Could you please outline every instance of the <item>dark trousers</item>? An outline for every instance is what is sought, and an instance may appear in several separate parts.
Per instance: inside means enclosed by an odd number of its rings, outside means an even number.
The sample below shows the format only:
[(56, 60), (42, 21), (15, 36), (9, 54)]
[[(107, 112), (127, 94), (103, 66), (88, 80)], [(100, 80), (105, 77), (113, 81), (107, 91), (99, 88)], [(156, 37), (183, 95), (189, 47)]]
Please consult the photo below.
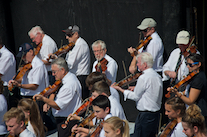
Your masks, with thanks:
[(79, 80), (82, 87), (82, 99), (84, 100), (90, 96), (90, 91), (89, 91), (87, 86), (86, 85), (85, 81), (87, 77), (87, 75), (79, 75), (81, 76), (77, 76), (78, 80)]
[(155, 137), (158, 131), (159, 121), (160, 114), (159, 110), (158, 112), (149, 112), (145, 111), (147, 112), (139, 112), (139, 113), (136, 119), (135, 124), (134, 135), (133, 133), (132, 137)]

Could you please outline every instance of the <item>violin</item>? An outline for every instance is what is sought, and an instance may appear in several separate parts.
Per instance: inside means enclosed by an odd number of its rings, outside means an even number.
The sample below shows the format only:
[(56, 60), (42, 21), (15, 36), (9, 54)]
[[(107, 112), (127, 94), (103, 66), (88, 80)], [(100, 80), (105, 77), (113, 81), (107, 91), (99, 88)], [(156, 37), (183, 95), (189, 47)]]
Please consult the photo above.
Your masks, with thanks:
[(194, 44), (193, 46), (192, 44), (195, 38), (195, 36), (193, 36), (190, 40), (189, 45), (188, 43), (188, 48), (181, 54), (183, 54), (185, 58), (190, 54), (192, 53), (196, 53), (197, 52), (197, 48)]
[[(61, 80), (59, 80), (55, 81), (55, 82), (51, 87), (51, 85), (43, 90), (40, 94), (39, 92), (39, 95), (44, 95), (42, 96), (46, 97), (58, 90), (62, 83)], [(35, 99), (34, 100), (35, 102)]]
[(149, 43), (149, 41), (153, 38), (151, 36), (147, 36), (145, 40), (141, 42), (141, 44), (140, 45), (136, 47), (136, 51), (135, 51), (132, 53), (131, 54), (132, 58), (133, 57), (137, 55), (136, 52), (141, 48)]
[[(186, 78), (185, 78), (179, 82), (174, 86), (171, 88), (174, 89), (176, 88), (177, 89), (182, 85), (188, 81), (195, 76), (198, 72), (196, 71), (191, 72)], [(170, 90), (166, 95), (165, 93), (165, 97), (168, 98), (171, 96), (170, 94), (172, 90)]]
[[(24, 65), (18, 72), (15, 76), (13, 80), (20, 81), (21, 81), (25, 73), (32, 68), (32, 67), (31, 63), (27, 63), (29, 64)], [(40, 43), (36, 48), (36, 49), (34, 53), (34, 55), (37, 55), (39, 52), (42, 46), (42, 43)], [(8, 85), (9, 92), (10, 91), (12, 91), (13, 90), (15, 86), (11, 83), (12, 84)]]
[[(93, 101), (92, 97), (85, 99), (81, 106), (71, 115), (79, 115), (83, 113), (87, 108), (87, 107), (91, 106), (92, 103), (91, 102)], [(67, 124), (62, 124), (61, 126), (64, 130), (67, 126)], [(65, 123), (68, 123), (71, 117), (68, 117)]]
[(139, 72), (135, 74), (132, 74), (123, 79), (115, 84), (115, 86), (123, 87), (131, 83), (136, 81), (138, 78), (138, 77), (142, 75), (142, 72)]
[(99, 61), (98, 62), (96, 66), (95, 67), (95, 68), (97, 72), (101, 72), (101, 73), (106, 71), (107, 69), (107, 67), (108, 61), (104, 58)]
[(90, 137), (98, 137), (100, 133), (101, 129), (102, 131), (103, 125), (103, 121), (101, 121), (95, 128), (92, 132), (91, 131)]
[[(75, 43), (74, 42), (70, 42), (67, 46), (64, 46), (59, 49), (57, 49), (59, 50), (53, 53), (53, 54), (57, 56), (61, 56), (62, 54), (66, 53), (74, 47)], [(51, 58), (51, 55), (48, 59), (47, 57), (48, 62)]]
[(169, 122), (165, 128), (158, 136), (159, 137), (167, 137), (169, 134), (174, 128), (177, 124), (177, 120), (175, 118), (173, 121)]
[[(84, 119), (83, 120), (77, 127), (83, 127), (89, 123), (91, 120), (92, 122), (92, 120), (95, 116), (94, 112), (90, 114)], [(75, 137), (75, 132), (72, 132), (70, 137)]]

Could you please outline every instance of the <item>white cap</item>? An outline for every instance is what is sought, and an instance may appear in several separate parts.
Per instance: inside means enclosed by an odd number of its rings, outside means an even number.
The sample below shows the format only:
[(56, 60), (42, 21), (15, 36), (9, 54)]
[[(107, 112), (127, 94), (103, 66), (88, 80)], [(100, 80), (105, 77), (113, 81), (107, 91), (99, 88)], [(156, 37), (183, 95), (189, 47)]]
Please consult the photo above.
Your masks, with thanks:
[(144, 30), (150, 27), (155, 27), (157, 23), (156, 22), (154, 19), (150, 18), (145, 18), (137, 28), (141, 30)]
[(185, 45), (189, 43), (190, 35), (187, 31), (181, 30), (183, 31), (181, 31), (177, 34), (176, 43), (177, 44), (185, 44)]

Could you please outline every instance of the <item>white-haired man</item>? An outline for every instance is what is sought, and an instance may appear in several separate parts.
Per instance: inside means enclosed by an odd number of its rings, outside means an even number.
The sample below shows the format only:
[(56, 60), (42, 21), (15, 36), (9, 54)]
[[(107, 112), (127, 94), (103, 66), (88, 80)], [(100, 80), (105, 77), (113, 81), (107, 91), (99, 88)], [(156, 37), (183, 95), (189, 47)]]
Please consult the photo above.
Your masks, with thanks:
[[(162, 74), (163, 58), (164, 47), (162, 41), (160, 37), (156, 31), (155, 26), (156, 28), (157, 24), (155, 20), (151, 18), (145, 18), (137, 28), (141, 31), (144, 36), (144, 40), (148, 37), (150, 36), (153, 39), (149, 40), (148, 44), (147, 44), (138, 50), (138, 53), (145, 52), (149, 52), (153, 57), (154, 64), (153, 65), (153, 69), (161, 75)], [(137, 70), (136, 61), (136, 56), (134, 56), (130, 65), (129, 70), (132, 74), (133, 73)], [(128, 47), (128, 52), (133, 53), (137, 50), (131, 47), (129, 49)]]
[(147, 52), (144, 52), (137, 55), (137, 65), (139, 69), (143, 74), (137, 79), (137, 82), (133, 92), (129, 90), (125, 90), (118, 86), (115, 86), (116, 82), (111, 86), (125, 94), (124, 95), (125, 101), (127, 98), (136, 101), (137, 108), (139, 111), (139, 113), (135, 122), (135, 127), (133, 137), (151, 137), (156, 135), (158, 129), (159, 121), (159, 111), (161, 107), (161, 106), (163, 87), (161, 76), (152, 68), (153, 64), (153, 58), (151, 54)]
[(57, 51), (57, 46), (55, 42), (51, 37), (44, 33), (44, 32), (41, 28), (40, 26), (36, 26), (32, 28), (28, 33), (29, 36), (32, 41), (33, 42), (37, 45), (39, 45), (41, 42), (42, 44), (41, 48), (38, 54), (37, 55), (44, 63), (46, 66), (46, 68), (48, 72), (49, 78), (49, 83), (52, 85), (53, 84), (55, 80), (53, 76), (52, 78), (51, 67), (50, 62), (47, 60), (48, 56), (48, 54), (53, 53)]
[[(95, 56), (96, 60), (93, 64), (92, 72), (98, 71), (102, 73), (105, 73), (107, 78), (113, 83), (116, 81), (116, 78), (118, 66), (115, 60), (105, 53), (107, 52), (107, 51), (105, 42), (101, 40), (99, 40), (95, 41), (92, 45), (92, 49)], [(105, 64), (106, 70), (101, 70), (101, 67), (99, 70), (98, 64), (99, 66), (99, 62), (100, 64), (104, 58), (105, 59), (107, 63)], [(100, 65), (100, 68), (102, 65), (104, 64)]]

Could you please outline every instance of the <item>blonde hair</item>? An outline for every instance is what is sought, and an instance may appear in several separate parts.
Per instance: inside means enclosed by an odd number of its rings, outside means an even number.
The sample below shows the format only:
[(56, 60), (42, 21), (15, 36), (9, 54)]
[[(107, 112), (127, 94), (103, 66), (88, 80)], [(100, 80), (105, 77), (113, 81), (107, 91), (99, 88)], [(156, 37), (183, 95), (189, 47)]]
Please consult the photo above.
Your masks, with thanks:
[(205, 134), (206, 134), (205, 122), (205, 118), (204, 117), (201, 113), (201, 110), (197, 105), (193, 104), (191, 105), (190, 105), (186, 111), (186, 114), (182, 117), (182, 121), (187, 123), (189, 128), (193, 129), (194, 126), (197, 126), (198, 128), (198, 132)]
[(13, 107), (11, 109), (4, 114), (3, 119), (5, 122), (8, 121), (13, 118), (16, 118), (16, 123), (20, 124), (21, 121), (25, 122), (25, 117), (24, 112), (20, 109)]
[(29, 112), (30, 114), (29, 116), (29, 120), (34, 130), (37, 137), (45, 137), (44, 125), (39, 111), (39, 108), (36, 102), (35, 103), (32, 99), (28, 98), (24, 98), (20, 100), (18, 104), (18, 107), (24, 111)]
[(106, 123), (113, 125), (111, 126), (110, 126), (112, 130), (117, 131), (115, 130), (120, 129), (120, 131), (122, 135), (122, 137), (129, 137), (129, 125), (127, 120), (123, 120), (118, 117), (114, 116), (109, 118), (105, 121), (103, 122)]

